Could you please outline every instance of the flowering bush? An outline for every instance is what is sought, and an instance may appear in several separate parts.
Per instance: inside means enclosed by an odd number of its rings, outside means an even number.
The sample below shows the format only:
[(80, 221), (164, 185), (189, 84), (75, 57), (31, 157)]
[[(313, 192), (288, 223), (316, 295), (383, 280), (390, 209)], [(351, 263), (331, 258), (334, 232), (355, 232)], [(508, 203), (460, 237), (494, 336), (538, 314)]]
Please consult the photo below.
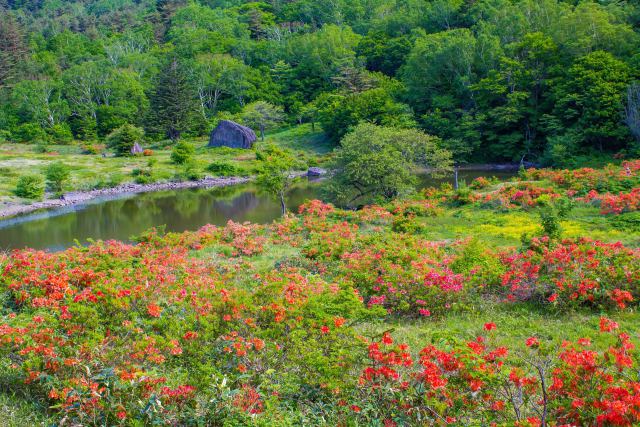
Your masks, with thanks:
[[(432, 345), (424, 347), (415, 358), (406, 344), (396, 344), (391, 336), (385, 333), (380, 340), (369, 344), (369, 364), (362, 372), (358, 390), (349, 408), (355, 417), (364, 423), (389, 426), (404, 425), (502, 425), (529, 426), (554, 425), (606, 425), (631, 426), (640, 421), (640, 384), (632, 370), (638, 366), (638, 353), (628, 334), (618, 333), (607, 350), (599, 351), (591, 349), (591, 338), (582, 338), (575, 343), (563, 342), (559, 351), (535, 337), (530, 337), (516, 350), (493, 344), (496, 324), (487, 322), (484, 334), (465, 342), (453, 342), (438, 346)], [(603, 335), (611, 332), (618, 326), (604, 317), (601, 321)], [(518, 358), (509, 357), (517, 352)]]
[(616, 215), (629, 212), (634, 212), (640, 210), (640, 186), (628, 193), (610, 194), (599, 194), (594, 190), (590, 191), (587, 195), (579, 200), (589, 203), (595, 203), (599, 204), (601, 210), (601, 214), (605, 215), (612, 214)]
[(556, 304), (603, 306), (613, 305), (623, 309), (628, 304), (636, 301), (640, 296), (640, 251), (627, 248), (620, 244), (608, 244), (584, 238), (577, 241), (566, 241), (554, 246), (549, 246), (547, 239), (534, 239), (532, 249), (522, 253), (506, 253), (501, 257), (507, 269), (502, 277), (501, 284), (505, 289), (509, 300), (518, 301), (534, 299), (547, 301)]

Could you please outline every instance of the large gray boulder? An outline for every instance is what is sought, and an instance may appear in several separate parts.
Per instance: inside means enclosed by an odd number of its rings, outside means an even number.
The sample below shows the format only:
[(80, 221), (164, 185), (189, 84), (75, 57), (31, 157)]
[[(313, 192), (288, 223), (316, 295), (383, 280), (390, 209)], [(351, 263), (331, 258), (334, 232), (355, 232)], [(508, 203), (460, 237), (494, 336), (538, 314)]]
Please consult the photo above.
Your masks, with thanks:
[(226, 120), (222, 120), (212, 132), (210, 138), (209, 147), (224, 147), (248, 149), (252, 148), (257, 139), (256, 135), (252, 129), (231, 121)]

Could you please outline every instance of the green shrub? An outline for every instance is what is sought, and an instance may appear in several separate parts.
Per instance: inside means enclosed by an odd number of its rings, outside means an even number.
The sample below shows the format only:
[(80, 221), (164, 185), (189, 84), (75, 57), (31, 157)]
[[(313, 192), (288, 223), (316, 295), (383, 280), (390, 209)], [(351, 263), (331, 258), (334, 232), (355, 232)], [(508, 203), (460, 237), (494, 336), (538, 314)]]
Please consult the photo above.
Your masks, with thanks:
[(132, 175), (135, 179), (135, 182), (139, 184), (147, 184), (155, 182), (155, 179), (153, 175), (153, 171), (150, 169), (145, 169), (137, 168), (132, 171)]
[(12, 140), (12, 133), (7, 130), (1, 130), (0, 128), (0, 143), (2, 143), (7, 142)]
[(183, 165), (182, 169), (176, 173), (175, 178), (182, 181), (188, 180), (191, 181), (197, 181), (203, 179), (203, 174), (198, 168), (195, 162), (191, 161)]
[(91, 155), (95, 155), (99, 153), (100, 151), (99, 147), (94, 144), (86, 144), (82, 145), (82, 153), (84, 154)]
[(67, 124), (56, 124), (47, 130), (53, 143), (60, 144), (66, 144), (70, 143), (73, 139), (73, 135), (70, 128)]
[(16, 196), (27, 199), (38, 200), (43, 198), (44, 192), (44, 181), (42, 177), (37, 175), (24, 175), (19, 178), (17, 184), (15, 192)]
[(47, 183), (47, 187), (52, 191), (56, 193), (61, 193), (63, 189), (64, 184), (69, 178), (70, 174), (70, 170), (68, 166), (61, 162), (56, 162), (51, 164), (47, 167), (45, 171), (45, 175)]
[(552, 239), (560, 239), (562, 231), (560, 223), (560, 218), (557, 212), (552, 208), (545, 208), (540, 210), (540, 218), (543, 234), (543, 235), (547, 236)]
[(47, 153), (51, 151), (46, 144), (42, 143), (37, 143), (33, 148), (34, 153), (38, 154), (42, 154)]
[(136, 143), (141, 143), (144, 137), (144, 131), (140, 128), (136, 127), (132, 125), (126, 124), (113, 131), (107, 138), (106, 140), (108, 148), (112, 149), (118, 156), (131, 156), (131, 150)]
[(640, 232), (640, 211), (631, 212), (625, 213), (618, 215), (611, 215), (607, 217), (608, 221), (614, 227), (623, 230), (631, 232)]
[(392, 231), (399, 233), (406, 233), (413, 234), (422, 232), (424, 230), (424, 226), (418, 222), (414, 216), (400, 216), (394, 218), (392, 225)]
[(221, 176), (225, 177), (232, 176), (237, 176), (239, 173), (239, 169), (234, 165), (227, 162), (218, 161), (212, 163), (207, 166), (206, 170), (216, 176)]
[(195, 149), (193, 145), (183, 141), (176, 143), (173, 149), (170, 157), (173, 162), (178, 165), (182, 165), (188, 163), (192, 158), (195, 152)]
[(44, 129), (37, 124), (33, 123), (25, 123), (17, 128), (13, 133), (13, 137), (17, 142), (30, 143), (40, 143), (44, 142), (48, 140), (48, 136)]

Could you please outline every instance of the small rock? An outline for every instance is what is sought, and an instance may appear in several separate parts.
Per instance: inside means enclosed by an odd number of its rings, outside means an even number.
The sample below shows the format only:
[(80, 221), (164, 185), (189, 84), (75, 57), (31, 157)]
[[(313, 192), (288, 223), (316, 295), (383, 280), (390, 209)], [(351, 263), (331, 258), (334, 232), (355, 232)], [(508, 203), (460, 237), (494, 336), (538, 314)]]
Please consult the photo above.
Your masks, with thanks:
[(310, 167), (307, 172), (307, 176), (314, 177), (322, 176), (327, 174), (327, 171), (324, 169), (317, 167)]
[(136, 142), (132, 148), (130, 149), (132, 155), (142, 154), (144, 150), (140, 144)]
[(63, 200), (69, 202), (74, 202), (87, 200), (89, 198), (86, 193), (80, 192), (68, 192), (70, 193), (66, 193), (60, 198)]

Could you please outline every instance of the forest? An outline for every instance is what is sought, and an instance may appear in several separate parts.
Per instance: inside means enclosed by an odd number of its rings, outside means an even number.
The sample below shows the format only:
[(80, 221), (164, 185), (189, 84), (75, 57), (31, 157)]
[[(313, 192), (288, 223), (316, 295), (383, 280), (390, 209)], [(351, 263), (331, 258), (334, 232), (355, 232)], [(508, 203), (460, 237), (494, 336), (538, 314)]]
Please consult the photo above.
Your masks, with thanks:
[(65, 144), (75, 140), (88, 147), (129, 124), (141, 130), (148, 141), (170, 141), (207, 134), (222, 119), (233, 119), (263, 130), (288, 124), (305, 123), (320, 127), (334, 146), (361, 121), (397, 128), (417, 128), (437, 138), (457, 162), (514, 162), (570, 167), (586, 159), (611, 154), (634, 156), (640, 147), (640, 6), (634, 1), (604, 0), (361, 0), (276, 0), (260, 2), (236, 0), (95, 0), (73, 1), (47, 0), (1, 0), (0, 9), (0, 140), (37, 144)]

